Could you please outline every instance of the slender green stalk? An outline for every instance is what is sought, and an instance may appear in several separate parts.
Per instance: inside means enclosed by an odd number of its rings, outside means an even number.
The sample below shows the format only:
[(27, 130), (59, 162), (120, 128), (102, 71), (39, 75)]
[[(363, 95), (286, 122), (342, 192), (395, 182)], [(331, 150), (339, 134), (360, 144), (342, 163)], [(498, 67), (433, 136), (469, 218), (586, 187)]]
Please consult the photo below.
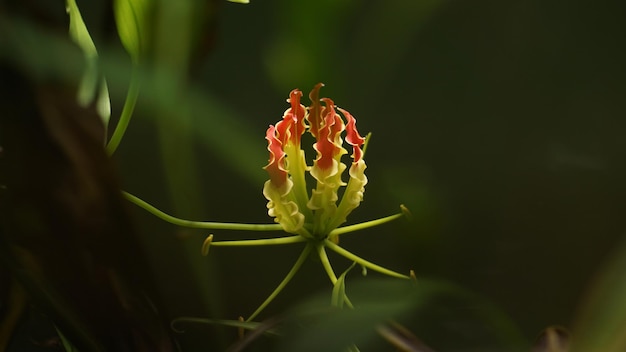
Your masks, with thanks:
[(111, 138), (106, 147), (107, 154), (112, 155), (119, 145), (125, 133), (133, 113), (139, 93), (140, 87), (140, 79), (137, 67), (134, 67), (132, 72), (128, 90), (125, 102), (120, 118)]
[(325, 246), (321, 244), (317, 246), (317, 252), (323, 267), (325, 270), (332, 284), (335, 285), (338, 279), (330, 262), (324, 247)]
[(400, 213), (378, 219), (356, 224), (337, 228), (333, 230), (329, 233), (329, 237), (334, 237), (343, 234), (360, 230), (371, 227), (377, 226), (385, 223), (390, 222), (404, 216), (404, 213)]
[[(323, 244), (319, 244), (317, 248), (318, 255), (327, 274), (334, 287), (338, 279), (331, 264), (329, 260)], [(355, 308), (351, 302), (348, 297), (344, 293), (344, 301), (347, 306), (352, 309)]]
[[(204, 324), (219, 325), (244, 329), (249, 330), (253, 330), (258, 328), (262, 326), (262, 323), (254, 322), (244, 322), (236, 320), (209, 319), (205, 318), (193, 317), (180, 317), (172, 320), (170, 324), (171, 329), (178, 333), (182, 333), (185, 331), (176, 326), (182, 323), (189, 323)], [(279, 332), (275, 329), (267, 329), (265, 333), (278, 336)]]
[(243, 240), (235, 240), (225, 241), (211, 242), (211, 246), (253, 246), (274, 245), (278, 245), (296, 243), (307, 241), (307, 239), (299, 235), (294, 236), (284, 237), (265, 239)]
[(358, 263), (358, 264), (370, 269), (390, 276), (407, 279), (410, 279), (410, 277), (393, 271), (377, 265), (366, 260), (348, 251), (328, 240), (324, 240), (324, 245), (330, 249), (350, 260)]
[(213, 242), (214, 235), (210, 234), (205, 240), (201, 248), (201, 253), (203, 256), (207, 256), (209, 252), (211, 246), (215, 245), (218, 246), (252, 246), (275, 245), (279, 245), (303, 242), (308, 239), (302, 237), (298, 235), (294, 236), (274, 238), (266, 239), (244, 240), (237, 240), (227, 241)]
[(248, 322), (254, 319), (257, 315), (261, 313), (266, 306), (279, 294), (295, 275), (302, 265), (307, 258), (311, 250), (312, 244), (308, 243), (305, 247), (295, 263), (285, 277), (272, 293), (268, 297), (255, 311), (245, 322)]
[(280, 224), (250, 224), (230, 223), (210, 222), (194, 221), (182, 219), (167, 214), (139, 198), (127, 192), (122, 191), (123, 196), (131, 202), (163, 220), (178, 226), (184, 227), (206, 229), (237, 230), (260, 231), (282, 231), (283, 229)]

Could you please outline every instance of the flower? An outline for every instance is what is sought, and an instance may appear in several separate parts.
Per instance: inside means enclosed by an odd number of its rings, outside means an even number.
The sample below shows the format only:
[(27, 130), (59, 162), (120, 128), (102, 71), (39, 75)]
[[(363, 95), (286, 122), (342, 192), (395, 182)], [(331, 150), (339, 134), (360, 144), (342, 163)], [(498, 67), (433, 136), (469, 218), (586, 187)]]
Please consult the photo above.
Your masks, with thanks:
[[(269, 162), (265, 168), (270, 176), (263, 189), (263, 194), (268, 200), (268, 213), (288, 232), (309, 238), (326, 239), (332, 231), (345, 222), (349, 213), (361, 204), (367, 179), (364, 173), (366, 166), (363, 156), (363, 149), (366, 139), (361, 136), (356, 128), (356, 119), (346, 110), (336, 107), (333, 101), (328, 98), (319, 99), (319, 90), (324, 85), (320, 83), (310, 92), (311, 105), (306, 109), (300, 102), (303, 93), (295, 88), (286, 101), (292, 105), (286, 110), (281, 121), (267, 129), (266, 138), (268, 142)], [(306, 132), (314, 138), (313, 150), (317, 153), (312, 166), (306, 164), (305, 151), (301, 149), (301, 139)], [(347, 167), (342, 161), (342, 156), (348, 153), (343, 146), (345, 132), (345, 143), (352, 146), (352, 161), (349, 171), (349, 179), (347, 183), (342, 181), (343, 174)], [(309, 195), (306, 179), (307, 171), (316, 183)], [(338, 192), (341, 187), (346, 187), (340, 202)]]
[[(299, 257), (277, 287), (246, 320), (251, 321), (263, 311), (292, 279), (309, 255), (315, 252), (331, 282), (336, 287), (344, 284), (343, 276), (339, 280), (328, 258), (326, 249), (333, 251), (349, 260), (363, 267), (363, 274), (369, 269), (390, 276), (407, 279), (414, 278), (414, 274), (404, 275), (365, 260), (340, 246), (337, 239), (340, 235), (383, 224), (408, 215), (408, 211), (402, 204), (400, 213), (373, 220), (342, 227), (351, 212), (362, 203), (364, 190), (368, 180), (364, 173), (366, 167), (364, 156), (369, 136), (362, 138), (356, 127), (356, 119), (346, 110), (340, 108), (329, 98), (319, 98), (319, 91), (323, 84), (318, 83), (309, 94), (311, 105), (306, 108), (300, 103), (303, 93), (296, 89), (292, 90), (287, 101), (290, 105), (279, 122), (267, 129), (265, 137), (268, 142), (269, 160), (264, 169), (269, 173), (269, 180), (264, 183), (263, 194), (267, 200), (268, 213), (277, 224), (259, 224), (204, 222), (180, 219), (167, 214), (129, 193), (124, 193), (127, 199), (162, 219), (179, 226), (220, 230), (284, 231), (293, 235), (261, 239), (214, 241), (214, 234), (207, 236), (202, 247), (202, 255), (208, 255), (210, 246), (256, 246), (306, 243)], [(312, 150), (316, 153), (311, 165), (307, 164), (305, 153), (302, 149), (302, 139), (308, 132), (314, 140)], [(347, 167), (341, 158), (349, 152), (344, 147), (344, 141), (353, 148), (347, 183), (341, 179)], [(345, 293), (338, 304), (353, 307)], [(316, 185), (309, 191), (307, 179)], [(339, 192), (341, 187), (345, 187), (340, 201)]]

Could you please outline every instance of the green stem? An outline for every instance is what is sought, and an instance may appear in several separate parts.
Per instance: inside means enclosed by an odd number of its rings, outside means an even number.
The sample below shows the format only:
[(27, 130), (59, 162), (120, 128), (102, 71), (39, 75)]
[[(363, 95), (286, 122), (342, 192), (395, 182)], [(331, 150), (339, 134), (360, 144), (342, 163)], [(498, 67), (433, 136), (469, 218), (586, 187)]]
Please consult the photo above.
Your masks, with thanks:
[(280, 224), (251, 224), (229, 223), (212, 222), (192, 221), (178, 218), (165, 213), (139, 198), (127, 192), (122, 191), (123, 196), (131, 202), (163, 220), (178, 226), (184, 227), (206, 229), (236, 230), (257, 231), (279, 231), (284, 230)]
[(377, 226), (385, 223), (390, 222), (404, 216), (404, 213), (399, 213), (397, 214), (378, 219), (356, 224), (337, 228), (333, 230), (329, 233), (329, 237), (334, 237), (343, 234), (360, 230), (371, 227)]
[(330, 249), (341, 255), (349, 260), (356, 262), (360, 265), (373, 270), (389, 276), (407, 279), (410, 279), (410, 277), (385, 268), (370, 262), (346, 250), (330, 241), (326, 239), (323, 244)]
[(106, 147), (106, 151), (108, 155), (112, 155), (119, 145), (125, 133), (133, 113), (139, 93), (140, 87), (140, 79), (137, 67), (134, 67), (132, 72), (128, 90), (126, 98), (120, 118), (118, 123), (109, 142)]
[[(331, 264), (329, 260), (323, 244), (317, 246), (318, 255), (327, 274), (334, 287), (338, 279)], [(344, 300), (346, 304), (349, 308), (354, 309), (354, 307), (348, 297), (344, 293)]]
[(323, 245), (318, 245), (317, 250), (320, 260), (332, 284), (335, 285), (338, 279), (336, 275), (328, 258), (327, 254)]
[(262, 312), (265, 307), (271, 303), (274, 298), (279, 294), (295, 275), (302, 265), (307, 258), (311, 250), (311, 244), (307, 244), (295, 263), (285, 277), (272, 293), (268, 297), (255, 311), (246, 321), (247, 322), (253, 320), (256, 316)]
[[(184, 331), (176, 326), (182, 323), (190, 323), (203, 324), (220, 325), (230, 327), (234, 327), (249, 330), (253, 330), (258, 328), (263, 324), (256, 322), (244, 322), (236, 320), (231, 320), (211, 319), (195, 317), (180, 317), (172, 320), (170, 326), (174, 332), (180, 333), (184, 333)], [(274, 329), (268, 329), (265, 333), (279, 336), (279, 332)]]
[(275, 238), (265, 239), (243, 240), (233, 240), (227, 241), (211, 242), (210, 246), (253, 246), (274, 245), (278, 245), (296, 243), (307, 241), (307, 239), (299, 235), (294, 236)]

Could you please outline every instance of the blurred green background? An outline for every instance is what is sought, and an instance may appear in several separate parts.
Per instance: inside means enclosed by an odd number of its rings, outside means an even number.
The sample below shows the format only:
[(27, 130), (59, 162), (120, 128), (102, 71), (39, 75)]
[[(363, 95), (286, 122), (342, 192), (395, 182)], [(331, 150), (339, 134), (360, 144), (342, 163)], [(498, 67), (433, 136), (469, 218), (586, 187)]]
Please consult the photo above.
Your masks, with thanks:
[[(286, 107), (287, 92), (296, 87), (306, 92), (318, 81), (326, 84), (321, 93), (356, 115), (360, 132), (373, 132), (367, 155), (369, 181), (364, 202), (348, 220), (356, 222), (394, 213), (400, 203), (406, 204), (416, 217), (412, 223), (395, 223), (342, 238), (342, 245), (366, 258), (399, 271), (415, 270), (418, 276), (448, 280), (475, 291), (500, 307), (530, 340), (550, 323), (571, 326), (584, 292), (614, 246), (623, 237), (626, 224), (626, 148), (624, 112), (626, 50), (622, 39), (626, 30), (625, 5), (616, 1), (585, 2), (533, 1), (255, 1), (245, 6), (229, 3), (219, 4), (214, 50), (191, 78), (202, 90), (203, 106), (190, 114), (192, 128), (161, 130), (144, 108), (138, 112), (116, 157), (126, 189), (181, 217), (226, 221), (267, 222), (261, 188), (266, 176), (261, 167), (266, 163), (264, 132), (267, 126), (278, 121)], [(207, 259), (198, 256), (202, 236), (192, 236), (183, 245), (174, 238), (182, 232), (138, 210), (163, 288), (172, 303), (172, 315), (215, 315), (226, 318), (249, 314), (275, 286), (298, 255), (295, 248), (214, 249)], [(310, 262), (265, 314), (277, 313), (309, 293), (331, 291), (318, 263)], [(261, 234), (215, 233), (216, 238), (255, 238)], [(446, 339), (431, 331), (423, 332), (436, 345)], [(480, 347), (479, 335), (463, 338)], [(334, 258), (340, 271), (349, 264)]]
[[(282, 117), (288, 92), (295, 87), (307, 92), (318, 82), (326, 83), (321, 92), (357, 117), (360, 133), (373, 133), (366, 155), (368, 183), (364, 201), (348, 220), (352, 223), (396, 213), (401, 202), (413, 212), (414, 221), (393, 223), (341, 238), (346, 249), (399, 272), (415, 269), (418, 278), (437, 278), (463, 286), (500, 308), (530, 342), (548, 324), (572, 326), (585, 293), (626, 230), (626, 148), (624, 112), (626, 88), (626, 7), (620, 1), (446, 1), (440, 0), (334, 1), (254, 0), (248, 5), (220, 2), (209, 9), (210, 24), (200, 30), (210, 32), (210, 54), (193, 64), (188, 87), (171, 100), (172, 110), (163, 111), (157, 101), (161, 96), (143, 92), (134, 118), (115, 158), (125, 189), (171, 214), (190, 219), (258, 223), (270, 222), (261, 190), (267, 175), (262, 169), (267, 160), (265, 129)], [(200, 246), (207, 232), (175, 228), (131, 205), (169, 310), (167, 316), (205, 316), (229, 319), (249, 315), (281, 280), (299, 254), (299, 246), (255, 248), (213, 248), (208, 258), (200, 257)], [(468, 309), (481, 310), (480, 304), (435, 317), (430, 326), (407, 323), (431, 345), (488, 351), (490, 333), (470, 334), (477, 323), (454, 323)], [(310, 261), (264, 314), (266, 318), (317, 292), (330, 295), (331, 287), (318, 262)], [(233, 339), (236, 331), (190, 326), (185, 339), (217, 346)], [(91, 31), (107, 31), (101, 3), (79, 3)], [(266, 234), (214, 231), (216, 239), (257, 238)], [(112, 93), (114, 116), (119, 116), (124, 92)], [(333, 255), (339, 273), (351, 264)], [(356, 269), (348, 278), (347, 287), (360, 276)]]

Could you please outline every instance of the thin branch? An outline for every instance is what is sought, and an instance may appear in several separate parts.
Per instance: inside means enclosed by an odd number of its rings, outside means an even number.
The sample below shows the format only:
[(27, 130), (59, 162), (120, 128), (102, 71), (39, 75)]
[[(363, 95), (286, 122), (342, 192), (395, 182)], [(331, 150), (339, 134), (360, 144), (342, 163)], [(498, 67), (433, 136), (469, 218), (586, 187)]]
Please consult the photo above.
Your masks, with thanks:
[(399, 218), (406, 215), (403, 213), (400, 213), (378, 219), (356, 224), (337, 228), (333, 230), (329, 233), (329, 237), (334, 237), (343, 234), (353, 232), (364, 229), (384, 224), (390, 222)]
[(328, 240), (324, 240), (325, 246), (348, 259), (349, 260), (356, 262), (360, 265), (383, 274), (399, 278), (410, 279), (410, 277), (385, 268), (368, 261), (348, 251)]
[(232, 223), (211, 222), (195, 221), (182, 219), (169, 215), (130, 193), (122, 191), (123, 196), (131, 202), (163, 220), (178, 226), (192, 228), (223, 230), (235, 230), (258, 231), (282, 231), (283, 229), (280, 224), (254, 224)]
[(285, 277), (272, 293), (268, 296), (266, 300), (258, 307), (246, 321), (247, 322), (253, 320), (256, 316), (262, 312), (265, 307), (271, 303), (274, 298), (279, 294), (295, 275), (302, 265), (307, 258), (311, 250), (311, 244), (307, 244), (300, 255), (297, 260), (292, 267)]

